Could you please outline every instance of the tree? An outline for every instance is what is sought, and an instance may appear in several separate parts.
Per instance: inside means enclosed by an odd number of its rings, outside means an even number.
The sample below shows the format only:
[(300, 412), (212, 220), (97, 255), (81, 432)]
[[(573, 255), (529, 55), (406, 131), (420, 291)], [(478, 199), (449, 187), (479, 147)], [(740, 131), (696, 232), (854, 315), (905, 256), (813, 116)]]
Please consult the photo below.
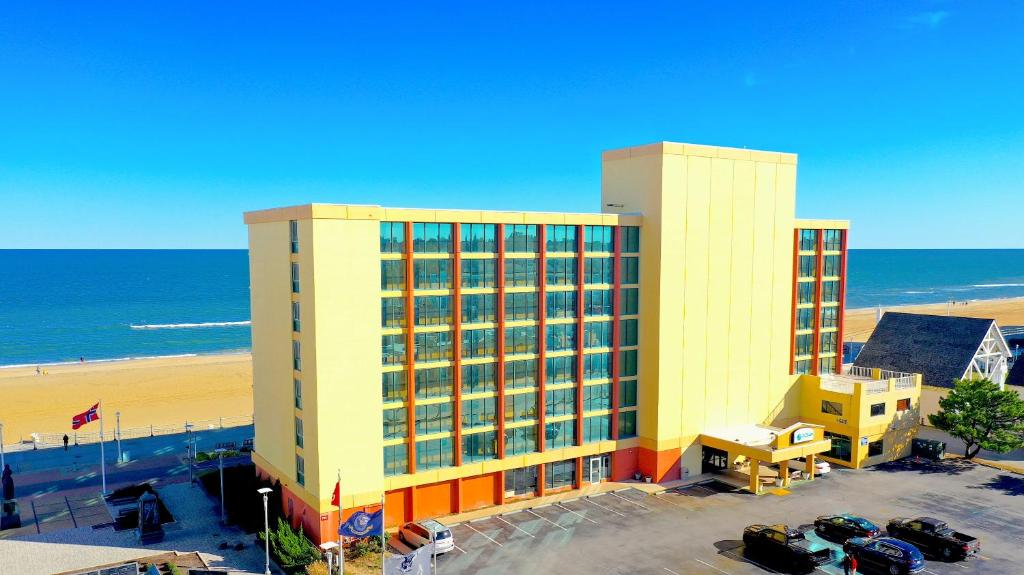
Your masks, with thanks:
[(988, 379), (956, 381), (954, 389), (944, 398), (939, 401), (940, 410), (935, 414), (928, 415), (932, 425), (965, 442), (965, 458), (973, 459), (981, 449), (1001, 453), (1024, 447), (1024, 401), (1012, 390), (1001, 391), (998, 385)]
[[(279, 518), (277, 529), (270, 532), (270, 547), (275, 559), (282, 568), (289, 572), (297, 572), (309, 564), (319, 559), (320, 555), (318, 548), (311, 543), (304, 535), (301, 529), (295, 530), (284, 520)], [(258, 536), (260, 541), (264, 541), (264, 535), (261, 531)]]

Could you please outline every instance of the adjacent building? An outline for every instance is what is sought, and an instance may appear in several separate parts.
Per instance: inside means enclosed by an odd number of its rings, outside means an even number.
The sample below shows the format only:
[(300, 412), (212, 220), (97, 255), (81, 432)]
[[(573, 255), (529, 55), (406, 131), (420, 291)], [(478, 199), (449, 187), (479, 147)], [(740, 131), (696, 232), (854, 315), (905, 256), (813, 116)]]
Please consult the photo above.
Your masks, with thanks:
[[(796, 155), (665, 142), (604, 153), (600, 214), (415, 209), (315, 204), (246, 213), (250, 241), (256, 438), (253, 457), (260, 473), (282, 481), (286, 511), (316, 539), (330, 539), (340, 519), (330, 500), (339, 475), (345, 512), (386, 502), (387, 523), (448, 514), (642, 474), (660, 482), (746, 463), (755, 492), (762, 463), (785, 471), (791, 459), (832, 453), (837, 434), (867, 449), (835, 460), (855, 467), (880, 456), (873, 445), (901, 410), (908, 380), (879, 373), (840, 376), (848, 222), (795, 219)], [(842, 422), (821, 416), (822, 400), (836, 392), (831, 377), (876, 381), (846, 389), (847, 416)], [(870, 397), (884, 384), (885, 414), (877, 414)]]

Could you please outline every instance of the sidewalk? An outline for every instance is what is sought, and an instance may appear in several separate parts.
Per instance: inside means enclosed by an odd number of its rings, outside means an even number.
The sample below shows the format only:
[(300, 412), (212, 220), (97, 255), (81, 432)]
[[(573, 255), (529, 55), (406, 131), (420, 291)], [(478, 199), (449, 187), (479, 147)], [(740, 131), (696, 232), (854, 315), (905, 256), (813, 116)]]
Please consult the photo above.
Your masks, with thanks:
[[(973, 461), (977, 463), (1016, 473), (1024, 474), (1024, 448), (1006, 453), (996, 453), (984, 450), (980, 451), (978, 455)], [(962, 457), (964, 446), (962, 441), (941, 430), (927, 426), (921, 426), (918, 433), (918, 437), (928, 439), (942, 441), (946, 443), (947, 456)]]

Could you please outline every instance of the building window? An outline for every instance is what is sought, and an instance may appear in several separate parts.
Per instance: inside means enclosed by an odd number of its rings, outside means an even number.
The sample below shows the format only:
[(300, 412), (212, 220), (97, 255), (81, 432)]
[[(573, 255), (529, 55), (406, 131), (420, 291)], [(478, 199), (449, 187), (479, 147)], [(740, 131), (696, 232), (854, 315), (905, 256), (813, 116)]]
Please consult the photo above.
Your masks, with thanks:
[(611, 409), (612, 405), (611, 394), (612, 388), (611, 384), (600, 384), (598, 385), (588, 385), (583, 388), (584, 393), (583, 406), (584, 412), (591, 411), (598, 411)]
[(537, 392), (529, 392), (527, 393), (521, 393), (505, 396), (505, 409), (504, 418), (506, 422), (524, 421), (529, 420), (536, 419), (537, 415)]
[(438, 368), (421, 369), (415, 370), (415, 395), (417, 399), (427, 399), (445, 397), (450, 397), (453, 393), (452, 374), (452, 368), (448, 367), (436, 367)]
[(387, 328), (397, 328), (405, 326), (405, 299), (400, 297), (392, 298), (381, 298), (381, 326)]
[(811, 282), (800, 282), (797, 287), (798, 291), (798, 304), (814, 304), (816, 295), (815, 290), (815, 282)]
[(405, 443), (396, 445), (383, 447), (384, 459), (384, 476), (390, 476), (400, 475), (407, 472), (408, 464), (408, 460), (407, 445)]
[(305, 471), (304, 460), (301, 455), (296, 454), (296, 482), (301, 485), (305, 485)]
[(495, 363), (488, 363), (487, 364), (467, 365), (462, 366), (462, 393), (475, 393), (492, 391), (496, 390)]
[(505, 327), (505, 354), (531, 354), (537, 352), (537, 339), (536, 326)]
[(494, 322), (496, 319), (496, 294), (471, 294), (461, 296), (462, 306), (461, 322), (465, 324)]
[(620, 288), (621, 308), (620, 313), (623, 315), (636, 315), (638, 312), (638, 288)]
[(300, 293), (300, 281), (299, 264), (292, 262), (291, 265), (291, 289), (292, 293)]
[(584, 293), (584, 312), (585, 316), (609, 316), (613, 315), (613, 290), (586, 290)]
[(443, 224), (435, 223), (413, 223), (413, 244), (415, 253), (451, 253), (451, 237), (452, 225), (447, 223)]
[(444, 259), (422, 259), (414, 261), (414, 289), (447, 289), (451, 287), (450, 269), (451, 261)]
[(841, 274), (840, 255), (828, 255), (823, 258), (824, 262), (823, 277), (836, 277)]
[(841, 251), (842, 247), (842, 230), (831, 229), (827, 230), (824, 230), (823, 245), (823, 249), (826, 251)]
[(613, 235), (614, 233), (612, 226), (585, 226), (584, 234), (585, 250), (589, 252), (614, 252), (614, 247)]
[(396, 409), (388, 409), (383, 411), (383, 439), (405, 438), (408, 432), (407, 409), (403, 407)]
[(414, 298), (415, 308), (415, 325), (419, 326), (436, 325), (446, 325), (452, 323), (451, 306), (451, 296), (417, 296)]
[(799, 278), (814, 278), (816, 275), (816, 268), (817, 256), (799, 256)]
[(292, 342), (293, 366), (293, 370), (297, 371), (301, 371), (301, 345), (299, 341), (293, 340)]
[(492, 328), (488, 329), (483, 329), (467, 330), (462, 332), (462, 358), (473, 358), (494, 357), (496, 354), (496, 330)]
[(404, 222), (381, 222), (380, 227), (380, 247), (381, 253), (404, 253), (406, 248), (405, 241), (405, 226)]
[(630, 411), (628, 412), (621, 412), (619, 415), (619, 439), (631, 438), (636, 436), (636, 411)]
[(620, 362), (619, 373), (620, 377), (629, 377), (636, 376), (638, 372), (637, 367), (637, 350), (624, 350), (620, 352)]
[(611, 378), (611, 353), (597, 353), (595, 354), (588, 354), (584, 355), (584, 380), (606, 379)]
[(577, 365), (576, 356), (563, 356), (561, 357), (550, 357), (546, 358), (545, 380), (547, 384), (555, 384), (576, 382), (576, 369)]
[(512, 491), (516, 496), (531, 495), (537, 492), (537, 466), (532, 466), (524, 468), (505, 470), (505, 487), (506, 491)]
[(820, 346), (819, 353), (823, 354), (832, 353), (836, 353), (837, 347), (838, 333), (833, 331), (834, 332), (825, 332), (820, 334)]
[(837, 369), (835, 357), (828, 357), (824, 358), (820, 358), (819, 363), (818, 374), (829, 374), (836, 373)]
[(797, 311), (796, 329), (799, 331), (804, 330), (809, 330), (813, 329), (814, 317), (814, 308), (799, 308)]
[(495, 458), (496, 450), (496, 432), (492, 431), (483, 432), (465, 435), (462, 439), (463, 459), (464, 462), (476, 462)]
[(585, 258), (585, 284), (612, 284), (614, 275), (614, 258), (592, 257)]
[(822, 282), (822, 294), (821, 303), (834, 303), (839, 301), (839, 281), (833, 280)]
[(492, 253), (497, 251), (496, 246), (496, 226), (493, 224), (462, 224), (460, 233), (461, 235), (461, 251), (467, 253)]
[(301, 380), (297, 379), (293, 379), (293, 387), (294, 403), (294, 407), (298, 409), (302, 409), (303, 405), (302, 396), (302, 389)]
[(566, 225), (548, 225), (546, 229), (546, 251), (551, 252), (570, 253), (577, 252), (577, 230), (576, 226)]
[(546, 351), (553, 351), (573, 350), (577, 348), (576, 339), (576, 324), (550, 324), (546, 326)]
[(810, 369), (811, 365), (810, 360), (801, 360), (794, 362), (794, 374), (806, 374), (810, 373)]
[(814, 229), (804, 229), (800, 231), (800, 240), (799, 251), (815, 251), (817, 248), (817, 240), (818, 230)]
[(294, 420), (295, 436), (295, 445), (299, 448), (304, 448), (304, 439), (303, 422), (301, 418), (295, 416)]
[(538, 251), (537, 230), (537, 225), (505, 225), (505, 252), (533, 253)]
[(612, 343), (612, 322), (608, 321), (602, 322), (588, 322), (584, 324), (584, 348), (604, 348), (611, 347)]
[(529, 259), (515, 258), (505, 260), (505, 277), (506, 287), (537, 287), (537, 259)]
[(795, 352), (796, 356), (806, 356), (812, 354), (813, 334), (802, 334), (795, 337)]
[(621, 244), (621, 251), (624, 253), (639, 253), (639, 238), (640, 228), (636, 226), (623, 226), (619, 228), (622, 235)]
[(293, 332), (301, 332), (301, 319), (300, 306), (299, 302), (291, 302), (292, 314), (292, 324)]
[(827, 439), (831, 439), (831, 449), (822, 455), (848, 462), (851, 460), (851, 437), (825, 431), (823, 436)]
[(417, 470), (428, 470), (453, 466), (453, 443), (451, 438), (442, 438), (416, 442), (416, 450)]
[(575, 285), (577, 281), (577, 258), (548, 258), (546, 261), (546, 285)]
[(896, 403), (896, 412), (902, 412), (910, 410), (911, 406), (911, 398), (905, 398), (903, 399), (898, 399)]
[(388, 335), (382, 336), (382, 363), (385, 365), (394, 365), (406, 362), (406, 345), (404, 335)]
[(547, 448), (558, 448), (571, 446), (575, 444), (575, 435), (576, 429), (574, 420), (566, 420), (566, 421), (547, 423), (545, 426), (545, 441)]
[(585, 417), (583, 420), (583, 443), (589, 443), (612, 439), (611, 428), (611, 415)]
[(293, 220), (289, 222), (290, 251), (293, 254), (299, 254), (298, 222)]
[(463, 288), (492, 288), (496, 286), (496, 261), (492, 259), (463, 259), (461, 262), (461, 284)]
[(490, 426), (494, 425), (496, 421), (496, 406), (497, 398), (496, 397), (468, 400), (462, 400), (462, 420), (461, 424), (463, 429), (467, 429)]
[(405, 260), (381, 260), (381, 290), (401, 290), (405, 289)]
[(576, 309), (577, 295), (575, 291), (563, 291), (559, 292), (548, 292), (546, 295), (546, 318), (573, 318), (577, 317)]
[(415, 361), (424, 361), (452, 360), (451, 332), (446, 331), (444, 332), (420, 333), (415, 334)]
[(545, 489), (552, 490), (567, 487), (573, 487), (576, 483), (576, 461), (572, 459), (562, 461), (549, 463), (545, 464)]
[(626, 285), (633, 284), (637, 284), (639, 279), (638, 270), (639, 257), (622, 257), (621, 260), (622, 272), (621, 283)]
[(537, 294), (534, 291), (525, 293), (505, 293), (505, 321), (511, 321), (532, 320), (536, 319), (537, 313)]
[(879, 440), (868, 443), (868, 457), (872, 457), (879, 456), (883, 455), (884, 451), (884, 447), (883, 440)]
[(526, 427), (508, 428), (505, 430), (506, 452), (510, 455), (518, 455), (535, 452), (537, 440), (537, 425), (524, 426)]
[(885, 415), (886, 407), (886, 403), (878, 403), (870, 405), (870, 412), (871, 416), (880, 416)]
[(838, 328), (838, 307), (835, 306), (821, 307), (821, 328)]
[(406, 371), (391, 371), (382, 373), (382, 398), (384, 402), (401, 401), (405, 401), (407, 388)]
[(637, 380), (628, 380), (620, 382), (620, 390), (619, 407), (635, 407), (637, 404)]
[(827, 414), (839, 416), (843, 416), (843, 405), (840, 403), (826, 400), (822, 400), (821, 405), (821, 412)]
[(418, 435), (428, 435), (453, 431), (453, 404), (450, 402), (442, 403), (423, 405), (417, 405), (415, 408), (415, 433)]
[(505, 388), (510, 389), (532, 387), (536, 385), (537, 365), (537, 360), (515, 360), (505, 362)]
[(638, 320), (634, 319), (626, 319), (620, 321), (620, 345), (625, 346), (636, 346), (638, 343)]
[(576, 388), (565, 388), (545, 391), (545, 413), (546, 417), (554, 417), (568, 415), (574, 415), (576, 412)]

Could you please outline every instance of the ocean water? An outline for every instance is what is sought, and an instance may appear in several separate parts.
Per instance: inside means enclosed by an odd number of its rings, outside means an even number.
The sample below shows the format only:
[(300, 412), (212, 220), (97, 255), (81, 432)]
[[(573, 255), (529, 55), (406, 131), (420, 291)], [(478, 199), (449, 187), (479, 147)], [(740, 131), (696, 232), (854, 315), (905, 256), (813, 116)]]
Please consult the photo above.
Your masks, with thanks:
[[(0, 366), (98, 360), (242, 351), (250, 348), (248, 267), (246, 250), (0, 250)], [(850, 308), (1024, 296), (1024, 250), (850, 250), (847, 304)]]

